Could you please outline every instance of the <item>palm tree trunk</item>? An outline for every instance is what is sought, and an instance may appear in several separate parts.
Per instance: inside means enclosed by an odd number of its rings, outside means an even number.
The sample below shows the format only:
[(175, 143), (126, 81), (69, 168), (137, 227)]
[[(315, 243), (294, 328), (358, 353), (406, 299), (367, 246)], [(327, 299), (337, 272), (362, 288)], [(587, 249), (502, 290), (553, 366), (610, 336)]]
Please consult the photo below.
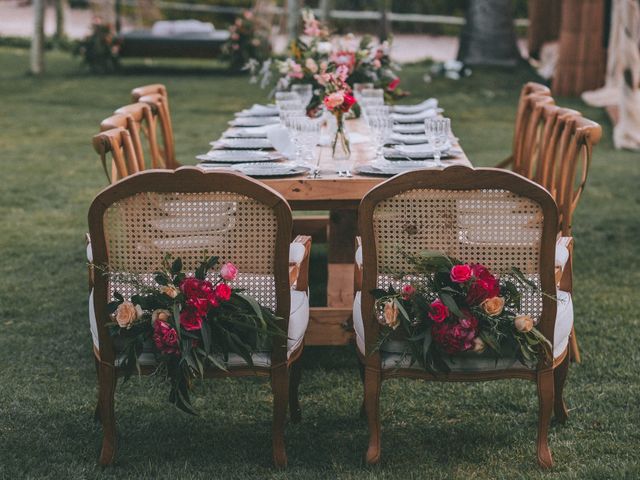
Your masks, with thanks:
[(41, 75), (44, 71), (44, 26), (45, 0), (33, 0), (34, 18), (34, 27), (31, 44), (30, 57), (30, 72), (34, 75)]
[(469, 0), (466, 12), (466, 23), (461, 32), (458, 59), (469, 65), (484, 65), (515, 66), (521, 58), (517, 45), (517, 41), (513, 21), (513, 9), (512, 0)]

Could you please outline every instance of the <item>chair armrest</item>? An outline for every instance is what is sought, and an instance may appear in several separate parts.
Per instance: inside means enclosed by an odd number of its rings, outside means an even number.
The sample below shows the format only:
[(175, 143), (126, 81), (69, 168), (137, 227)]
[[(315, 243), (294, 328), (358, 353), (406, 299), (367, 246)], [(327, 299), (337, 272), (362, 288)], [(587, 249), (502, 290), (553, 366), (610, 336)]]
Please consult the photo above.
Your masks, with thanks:
[(311, 236), (298, 235), (290, 245), (289, 262), (289, 279), (291, 288), (300, 291), (307, 291), (309, 286), (308, 278), (311, 244)]
[(93, 255), (92, 250), (91, 239), (89, 233), (85, 233), (85, 241), (87, 261), (88, 275), (88, 280), (89, 290), (93, 289), (94, 283), (94, 274)]
[(355, 239), (355, 246), (356, 246), (354, 262), (354, 292), (359, 292), (362, 288), (362, 265), (363, 261), (362, 252), (362, 244), (361, 237), (357, 236)]
[(573, 237), (562, 236), (557, 239), (555, 258), (555, 275), (556, 285), (563, 291), (572, 292), (572, 265)]
[(513, 155), (510, 155), (510, 156), (500, 162), (493, 167), (495, 168), (505, 168), (513, 164)]

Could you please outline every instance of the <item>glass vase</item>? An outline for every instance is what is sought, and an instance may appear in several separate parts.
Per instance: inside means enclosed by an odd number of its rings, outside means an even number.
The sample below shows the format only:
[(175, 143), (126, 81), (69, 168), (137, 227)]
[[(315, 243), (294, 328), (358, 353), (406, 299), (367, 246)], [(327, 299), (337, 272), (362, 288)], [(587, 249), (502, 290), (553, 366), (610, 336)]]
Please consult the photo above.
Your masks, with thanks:
[(336, 128), (332, 143), (332, 158), (338, 175), (352, 176), (350, 171), (352, 167), (350, 143), (346, 129), (343, 113), (341, 112), (335, 115), (336, 123)]

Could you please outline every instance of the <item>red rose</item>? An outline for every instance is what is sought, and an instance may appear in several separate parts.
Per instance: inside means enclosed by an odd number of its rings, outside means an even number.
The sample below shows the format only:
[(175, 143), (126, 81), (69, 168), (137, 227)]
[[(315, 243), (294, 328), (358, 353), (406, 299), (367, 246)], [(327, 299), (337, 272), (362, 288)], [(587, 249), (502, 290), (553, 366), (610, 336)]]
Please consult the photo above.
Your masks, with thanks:
[(395, 78), (388, 84), (387, 89), (389, 91), (393, 91), (396, 89), (400, 82), (400, 78)]
[(179, 353), (178, 342), (178, 336), (176, 330), (167, 323), (160, 320), (156, 320), (153, 326), (154, 332), (153, 339), (156, 346), (160, 351), (161, 353), (171, 355)]
[(498, 280), (491, 274), (487, 268), (480, 264), (475, 264), (471, 266), (474, 280), (467, 294), (466, 300), (469, 305), (477, 305), (483, 302), (484, 300), (498, 296), (500, 292)]
[(472, 269), (470, 265), (466, 264), (456, 265), (451, 268), (450, 275), (451, 280), (456, 283), (463, 283), (468, 281), (472, 276)]
[(214, 293), (215, 296), (219, 301), (224, 302), (229, 301), (229, 300), (231, 296), (232, 290), (228, 285), (224, 283), (221, 283), (216, 286)]
[(202, 325), (202, 316), (195, 310), (191, 308), (185, 308), (180, 314), (180, 325), (186, 330), (191, 331), (196, 330), (200, 330)]
[(441, 300), (438, 299), (430, 304), (430, 311), (428, 315), (434, 322), (438, 323), (442, 323), (449, 315), (449, 310), (446, 305), (443, 304)]
[(402, 298), (405, 300), (409, 300), (414, 294), (416, 290), (412, 285), (408, 284), (402, 287)]
[(350, 110), (352, 106), (356, 103), (356, 99), (350, 94), (345, 92), (343, 102), (340, 108), (343, 112), (346, 112)]
[(180, 289), (187, 298), (194, 296), (197, 296), (197, 292), (199, 291), (200, 287), (200, 280), (190, 277), (182, 281), (180, 285)]
[[(477, 334), (476, 328), (466, 328), (464, 325), (470, 324), (460, 321), (454, 324), (442, 323), (433, 325), (431, 331), (433, 340), (445, 350), (448, 354), (453, 354), (472, 349), (474, 344), (474, 340)], [(472, 317), (466, 320), (472, 323)]]

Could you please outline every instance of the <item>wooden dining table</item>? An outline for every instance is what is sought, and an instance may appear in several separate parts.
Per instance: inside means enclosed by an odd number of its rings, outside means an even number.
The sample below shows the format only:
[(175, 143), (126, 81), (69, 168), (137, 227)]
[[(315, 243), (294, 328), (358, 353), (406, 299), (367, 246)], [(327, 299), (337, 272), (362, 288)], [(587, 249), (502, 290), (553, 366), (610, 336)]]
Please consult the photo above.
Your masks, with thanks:
[[(327, 298), (325, 307), (311, 307), (310, 312), (310, 320), (305, 339), (305, 345), (347, 345), (353, 340), (352, 315), (352, 308), (354, 296), (354, 269), (355, 241), (357, 234), (357, 209), (362, 198), (374, 187), (388, 179), (383, 176), (367, 176), (355, 174), (351, 177), (339, 176), (336, 171), (330, 146), (321, 146), (316, 154), (319, 158), (320, 175), (316, 178), (305, 176), (278, 178), (262, 178), (260, 181), (277, 191), (288, 201), (293, 210), (302, 211), (329, 211), (327, 242), (328, 246)], [(358, 166), (371, 162), (375, 154), (371, 141), (351, 144), (351, 153), (354, 166), (353, 171), (357, 171)], [(369, 129), (362, 119), (346, 120), (347, 131), (360, 134), (361, 138), (369, 136)], [(454, 157), (443, 161), (445, 167), (452, 165), (461, 165), (472, 166), (456, 140), (452, 146), (461, 152)], [(305, 225), (311, 226), (313, 222), (322, 222), (323, 218), (311, 217), (305, 222), (305, 216), (296, 217), (296, 233), (305, 233)]]

